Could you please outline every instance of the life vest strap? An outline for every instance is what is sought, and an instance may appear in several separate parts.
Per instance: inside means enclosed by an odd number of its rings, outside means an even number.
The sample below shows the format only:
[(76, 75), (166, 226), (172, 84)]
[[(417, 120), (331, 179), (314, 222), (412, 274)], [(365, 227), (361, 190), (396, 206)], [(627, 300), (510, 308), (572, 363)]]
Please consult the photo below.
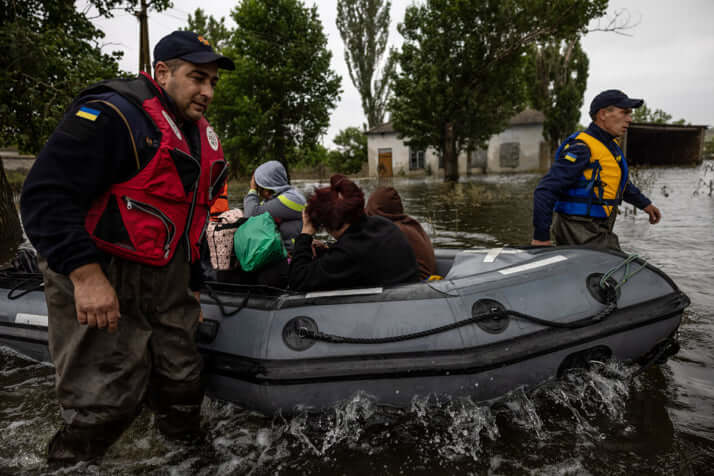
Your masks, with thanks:
[(88, 101), (88, 103), (92, 103), (96, 102), (104, 104), (108, 106), (117, 113), (122, 120), (126, 127), (129, 134), (130, 139), (136, 163), (137, 169), (141, 169), (139, 157), (135, 141), (132, 130), (125, 116), (117, 106), (108, 101), (98, 99), (94, 100)]
[(586, 203), (590, 205), (618, 206), (621, 204), (622, 200), (616, 199), (606, 199), (590, 197), (569, 196), (566, 198), (559, 201), (564, 202)]

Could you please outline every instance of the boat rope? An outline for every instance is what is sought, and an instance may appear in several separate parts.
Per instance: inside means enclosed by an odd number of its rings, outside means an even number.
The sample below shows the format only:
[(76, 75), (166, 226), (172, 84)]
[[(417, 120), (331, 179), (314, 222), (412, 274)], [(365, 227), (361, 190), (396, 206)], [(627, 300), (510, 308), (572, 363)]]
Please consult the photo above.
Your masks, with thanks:
[(662, 363), (671, 356), (676, 354), (679, 350), (679, 344), (675, 339), (670, 337), (659, 345), (659, 347), (646, 362), (641, 365), (636, 371), (629, 375), (628, 379), (632, 380), (655, 364), (658, 363)]
[[(605, 273), (600, 280), (600, 287), (604, 289), (609, 286), (607, 282), (611, 277), (614, 280), (613, 276), (620, 268), (625, 267), (624, 274), (621, 280), (615, 285), (613, 289), (617, 290), (622, 286), (630, 279), (645, 268), (647, 264), (646, 260), (642, 258), (637, 254), (630, 254), (625, 260)], [(630, 264), (634, 261), (638, 259), (642, 261), (642, 265), (637, 269), (631, 272), (630, 268)]]
[(549, 327), (568, 329), (580, 328), (594, 324), (601, 321), (614, 312), (617, 307), (613, 288), (607, 287), (613, 291), (609, 296), (609, 302), (605, 308), (595, 315), (585, 319), (567, 323), (551, 321), (515, 311), (495, 309), (478, 314), (466, 319), (434, 328), (409, 334), (379, 338), (362, 338), (341, 336), (315, 331), (302, 327), (297, 329), (298, 335), (303, 338), (332, 343), (361, 344), (381, 344), (398, 342), (415, 339), (444, 332), (494, 318), (499, 319), (510, 317), (519, 318), (537, 324)]
[[(230, 317), (241, 311), (246, 305), (249, 299), (253, 293), (260, 295), (267, 295), (264, 293), (273, 293), (273, 295), (283, 295), (287, 294), (292, 295), (299, 294), (294, 291), (267, 285), (259, 284), (251, 284), (229, 283), (231, 290), (221, 289), (221, 293), (233, 296), (243, 296), (243, 292), (247, 293), (243, 298), (241, 302), (237, 308), (230, 311), (226, 311), (226, 305), (217, 294), (212, 284), (218, 284), (224, 286), (228, 283), (215, 281), (204, 281), (204, 286), (208, 291), (209, 296), (218, 306), (223, 316)], [(234, 291), (239, 289), (240, 293)]]
[(204, 285), (208, 291), (208, 295), (215, 301), (219, 308), (223, 316), (230, 317), (236, 314), (242, 310), (246, 305), (251, 294), (251, 290), (249, 288), (247, 293), (235, 310), (227, 311), (223, 302), (217, 297), (212, 287), (208, 283), (204, 283)]
[[(625, 260), (605, 273), (601, 278), (599, 284), (604, 293), (606, 307), (595, 315), (578, 321), (564, 323), (549, 320), (512, 310), (502, 310), (495, 308), (489, 311), (475, 315), (466, 319), (434, 328), (409, 334), (379, 338), (365, 338), (341, 336), (322, 332), (301, 327), (297, 329), (298, 335), (303, 338), (332, 343), (367, 344), (378, 344), (391, 343), (415, 339), (444, 332), (490, 319), (516, 318), (547, 327), (566, 329), (577, 329), (598, 323), (605, 319), (617, 309), (617, 290), (646, 267), (647, 261), (636, 254), (630, 254)], [(624, 274), (619, 282), (613, 278), (614, 273), (624, 267)], [(631, 271), (630, 264), (639, 259), (643, 264), (638, 268)]]
[[(33, 291), (43, 290), (44, 286), (44, 282), (42, 276), (34, 276), (20, 280), (17, 284), (8, 291), (7, 298), (10, 300), (15, 300), (20, 298)], [(26, 287), (29, 283), (32, 286)], [(19, 290), (22, 292), (15, 292)]]

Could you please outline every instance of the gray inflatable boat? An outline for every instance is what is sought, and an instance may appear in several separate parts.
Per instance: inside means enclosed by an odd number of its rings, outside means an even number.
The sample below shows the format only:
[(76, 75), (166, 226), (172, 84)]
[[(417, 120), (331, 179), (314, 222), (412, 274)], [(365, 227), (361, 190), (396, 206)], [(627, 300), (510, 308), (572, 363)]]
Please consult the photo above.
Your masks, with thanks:
[[(197, 336), (205, 361), (205, 375), (208, 394), (268, 413), (326, 409), (362, 390), (384, 405), (408, 406), (416, 395), (470, 396), (477, 400), (489, 400), (520, 386), (531, 387), (593, 360), (613, 359), (645, 365), (661, 362), (677, 351), (676, 331), (689, 300), (663, 272), (639, 258), (620, 253), (572, 247), (514, 249), (436, 250), (441, 280), (384, 288), (353, 289), (297, 294), (271, 289), (212, 282), (201, 298), (205, 318)], [(0, 271), (0, 343), (38, 360), (49, 360), (47, 345), (47, 309), (37, 274)]]

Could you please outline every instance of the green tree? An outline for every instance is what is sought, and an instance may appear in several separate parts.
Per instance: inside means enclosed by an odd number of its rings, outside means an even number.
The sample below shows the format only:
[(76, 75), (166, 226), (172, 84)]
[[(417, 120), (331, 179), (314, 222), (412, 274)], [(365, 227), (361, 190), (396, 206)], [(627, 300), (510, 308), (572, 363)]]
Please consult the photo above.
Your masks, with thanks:
[(329, 163), (332, 169), (340, 173), (351, 174), (359, 172), (368, 158), (367, 153), (367, 137), (358, 127), (348, 127), (337, 134), (333, 140), (338, 149), (330, 152)]
[(327, 167), (328, 164), (329, 150), (321, 144), (317, 143), (313, 147), (300, 149), (294, 152), (297, 159), (295, 165), (305, 168)]
[(399, 31), (405, 39), (397, 58), (400, 71), (394, 75), (392, 84), (393, 96), (389, 104), (395, 129), (407, 138), (407, 144), (422, 147), (432, 146), (444, 156), (445, 180), (458, 180), (457, 156), (459, 152), (485, 143), (491, 135), (502, 130), (511, 116), (524, 107), (526, 96), (525, 77), (526, 50), (537, 41), (571, 37), (583, 29), (589, 20), (603, 15), (608, 0), (428, 0), (423, 4), (408, 7)]
[(633, 122), (643, 122), (659, 124), (667, 124), (672, 118), (672, 116), (661, 109), (651, 110), (645, 102), (641, 107), (633, 110), (632, 116)]
[(714, 159), (714, 135), (708, 138), (704, 143), (703, 150), (703, 157), (706, 159)]
[(690, 124), (683, 118), (672, 122), (672, 115), (661, 109), (651, 110), (644, 101), (642, 106), (636, 109), (634, 109), (632, 114), (633, 122), (642, 122), (647, 123), (662, 124), (685, 125)]
[(217, 20), (211, 15), (206, 15), (203, 9), (197, 8), (193, 15), (188, 14), (188, 25), (184, 30), (192, 31), (202, 36), (208, 40), (216, 51), (221, 52), (225, 47), (230, 37), (231, 33), (225, 24), (224, 16)]
[(532, 46), (528, 55), (526, 71), (528, 90), (528, 101), (532, 107), (544, 113), (545, 117), (543, 136), (548, 143), (551, 151), (555, 151), (561, 142), (571, 133), (576, 130), (587, 84), (589, 61), (580, 44), (580, 37), (578, 35), (566, 40), (555, 40), (540, 42)]
[(337, 26), (345, 46), (344, 55), (351, 81), (360, 94), (369, 129), (383, 123), (385, 109), (389, 96), (389, 78), (394, 72), (395, 63), (392, 54), (387, 56), (381, 76), (375, 79), (375, 75), (379, 75), (378, 68), (386, 50), (389, 32), (391, 4), (389, 0), (337, 0)]
[(85, 14), (77, 11), (73, 2), (58, 2), (50, 0), (28, 0), (21, 2), (1, 0), (3, 14), (0, 18), (0, 40), (5, 47), (0, 59), (0, 82), (4, 85), (0, 92), (0, 146), (15, 145), (23, 152), (37, 153), (56, 126), (62, 114), (78, 91), (93, 82), (119, 75), (117, 59), (122, 56), (118, 51), (108, 55), (101, 52), (97, 42), (105, 35), (94, 26)]
[(327, 48), (327, 40), (315, 7), (306, 8), (300, 0), (244, 0), (231, 12), (236, 25), (223, 52), (236, 60), (236, 71), (223, 74), (208, 116), (222, 139), (224, 150), (236, 172), (245, 172), (257, 163), (273, 159), (289, 164), (299, 160), (299, 150), (313, 148), (329, 126), (329, 111), (334, 108), (341, 92), (340, 79), (330, 68), (331, 53)]
[[(16, 145), (22, 152), (37, 153), (56, 126), (64, 110), (78, 91), (89, 83), (117, 75), (120, 53), (102, 54), (96, 42), (104, 36), (83, 13), (76, 11), (74, 2), (43, 0), (0, 0), (0, 41), (3, 46), (3, 53), (0, 57), (0, 81), (3, 86), (0, 90), (0, 146)], [(12, 249), (22, 236), (13, 198), (2, 163), (0, 163), (0, 255)], [(107, 2), (98, 0), (93, 3), (101, 11), (107, 12), (110, 6)], [(5, 261), (9, 256), (1, 256), (0, 261)]]

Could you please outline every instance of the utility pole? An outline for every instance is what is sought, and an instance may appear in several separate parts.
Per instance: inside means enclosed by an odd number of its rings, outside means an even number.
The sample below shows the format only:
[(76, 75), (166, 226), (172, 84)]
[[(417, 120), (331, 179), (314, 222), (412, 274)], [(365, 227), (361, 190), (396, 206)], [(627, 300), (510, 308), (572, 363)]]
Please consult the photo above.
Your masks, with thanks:
[(149, 49), (148, 20), (148, 8), (146, 0), (140, 0), (141, 7), (140, 10), (135, 14), (139, 22), (140, 28), (140, 42), (139, 65), (139, 72), (145, 72), (150, 73), (151, 69), (151, 61)]

